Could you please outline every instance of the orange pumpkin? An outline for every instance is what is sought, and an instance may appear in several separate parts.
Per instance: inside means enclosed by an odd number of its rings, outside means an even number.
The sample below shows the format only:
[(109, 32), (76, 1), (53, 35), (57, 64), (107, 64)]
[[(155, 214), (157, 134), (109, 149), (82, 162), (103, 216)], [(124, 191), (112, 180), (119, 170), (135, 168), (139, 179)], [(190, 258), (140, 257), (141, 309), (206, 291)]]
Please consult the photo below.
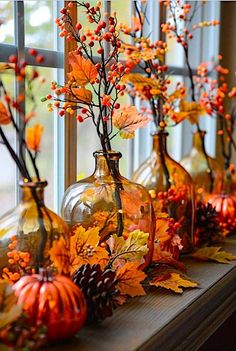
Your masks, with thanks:
[(207, 199), (207, 200), (215, 209), (218, 213), (219, 215), (219, 221), (222, 228), (226, 230), (226, 234), (230, 233), (236, 229), (236, 197), (233, 196), (229, 194), (220, 194), (216, 195), (210, 195)]
[(28, 315), (32, 326), (44, 324), (47, 328), (47, 341), (54, 343), (71, 337), (79, 331), (85, 322), (87, 315), (86, 301), (80, 289), (67, 277), (60, 275), (52, 276), (47, 270), (41, 270), (40, 274), (35, 274), (22, 277), (13, 287), (15, 293), (18, 298), (18, 303), (22, 305), (24, 310)]

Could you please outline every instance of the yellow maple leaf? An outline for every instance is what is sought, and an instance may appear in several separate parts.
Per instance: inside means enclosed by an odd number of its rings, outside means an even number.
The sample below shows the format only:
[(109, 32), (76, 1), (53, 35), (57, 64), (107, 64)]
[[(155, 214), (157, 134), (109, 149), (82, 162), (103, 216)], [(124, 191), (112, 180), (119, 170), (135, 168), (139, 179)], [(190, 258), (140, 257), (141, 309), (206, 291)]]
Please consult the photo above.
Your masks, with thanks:
[(197, 259), (204, 261), (215, 261), (220, 263), (229, 264), (231, 260), (236, 260), (236, 256), (231, 253), (224, 251), (221, 250), (221, 247), (205, 247), (200, 249), (199, 249), (193, 253), (192, 254), (191, 256)]
[(74, 51), (73, 51), (69, 53), (69, 62), (72, 68), (72, 71), (67, 75), (70, 77), (68, 78), (77, 82), (78, 86), (84, 86), (90, 83), (94, 82), (98, 74), (97, 70), (95, 66), (89, 59), (85, 59), (85, 58)]
[(66, 242), (63, 236), (61, 236), (58, 240), (54, 240), (51, 248), (49, 251), (49, 255), (51, 260), (54, 264), (59, 274), (69, 274), (70, 272), (70, 255), (66, 246)]
[(145, 292), (141, 284), (142, 281), (146, 278), (146, 274), (138, 268), (140, 263), (138, 262), (127, 262), (126, 264), (117, 270), (117, 289), (120, 291), (121, 295), (129, 295), (130, 297), (141, 296), (145, 295)]
[(198, 286), (198, 283), (194, 282), (190, 280), (189, 281), (187, 277), (182, 277), (181, 274), (174, 272), (170, 272), (166, 271), (168, 272), (162, 272), (162, 276), (157, 275), (159, 276), (153, 278), (151, 282), (149, 283), (151, 286), (160, 287), (167, 289), (169, 289), (177, 293), (183, 293), (183, 289), (181, 288), (194, 288)]
[(177, 123), (184, 119), (188, 119), (190, 123), (194, 124), (198, 122), (200, 116), (204, 115), (205, 113), (205, 109), (203, 109), (199, 102), (189, 102), (185, 100), (181, 100), (180, 103), (180, 112), (175, 114), (179, 117), (177, 118), (178, 122)]
[(96, 264), (100, 264), (103, 268), (108, 261), (108, 254), (107, 250), (103, 247), (99, 246), (100, 237), (99, 232), (100, 228), (96, 227), (88, 228), (87, 230), (80, 225), (77, 225), (72, 228), (72, 235), (70, 239), (70, 262), (72, 273), (82, 265), (87, 263), (91, 265)]

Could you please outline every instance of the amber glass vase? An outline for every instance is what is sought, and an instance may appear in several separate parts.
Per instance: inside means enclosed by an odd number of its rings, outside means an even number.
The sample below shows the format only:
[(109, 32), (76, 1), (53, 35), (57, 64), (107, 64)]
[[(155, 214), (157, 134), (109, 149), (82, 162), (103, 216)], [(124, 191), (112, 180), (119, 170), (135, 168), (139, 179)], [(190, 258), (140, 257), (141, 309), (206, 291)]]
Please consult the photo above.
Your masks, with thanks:
[(65, 243), (69, 254), (69, 234), (68, 227), (60, 217), (48, 209), (44, 203), (44, 189), (47, 185), (47, 181), (35, 182), (30, 182), (26, 183), (22, 181), (20, 184), (21, 190), (21, 200), (18, 206), (4, 215), (0, 219), (0, 271), (2, 274), (4, 267), (6, 272), (15, 272), (22, 271), (26, 273), (29, 271), (38, 271), (40, 267), (50, 267), (56, 271), (53, 263), (50, 258), (49, 251), (55, 241), (62, 237), (65, 239)]
[(64, 196), (62, 204), (62, 218), (71, 226), (79, 224), (86, 228), (93, 227), (99, 227), (100, 231), (101, 243), (105, 242), (113, 233), (127, 238), (131, 232), (137, 229), (149, 233), (149, 239), (148, 243), (149, 249), (145, 265), (148, 265), (152, 257), (155, 223), (152, 205), (150, 197), (146, 189), (142, 186), (134, 183), (121, 176), (119, 172), (119, 160), (122, 155), (118, 152), (113, 152), (105, 153), (101, 151), (94, 152), (95, 162), (95, 172), (89, 177), (79, 181), (68, 188)]
[(153, 133), (153, 149), (151, 155), (139, 168), (133, 175), (132, 180), (145, 186), (149, 192), (153, 201), (154, 209), (157, 217), (159, 217), (161, 212), (167, 212), (169, 216), (178, 221), (181, 225), (180, 232), (179, 234), (182, 240), (183, 250), (183, 254), (192, 251), (193, 239), (194, 211), (194, 195), (193, 184), (190, 176), (179, 163), (175, 161), (168, 155), (166, 142), (168, 133), (161, 131), (159, 132)]
[(206, 131), (200, 132), (195, 132), (193, 136), (193, 146), (191, 150), (189, 155), (185, 156), (180, 162), (182, 166), (186, 169), (191, 176), (193, 180), (195, 188), (195, 195), (197, 201), (204, 201), (209, 194), (214, 193), (220, 193), (222, 188), (224, 172), (217, 160), (211, 157), (206, 153), (205, 148), (205, 137)]

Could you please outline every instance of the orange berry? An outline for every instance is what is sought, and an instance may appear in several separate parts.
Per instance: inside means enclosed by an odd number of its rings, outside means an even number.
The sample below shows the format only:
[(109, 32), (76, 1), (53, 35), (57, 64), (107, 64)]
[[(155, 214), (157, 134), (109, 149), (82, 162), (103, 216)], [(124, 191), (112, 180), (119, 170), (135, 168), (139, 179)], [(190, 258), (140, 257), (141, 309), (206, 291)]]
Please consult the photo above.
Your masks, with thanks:
[(15, 263), (13, 259), (9, 259), (8, 262), (10, 264), (14, 264)]
[(19, 265), (23, 268), (25, 268), (27, 264), (24, 262), (20, 262)]

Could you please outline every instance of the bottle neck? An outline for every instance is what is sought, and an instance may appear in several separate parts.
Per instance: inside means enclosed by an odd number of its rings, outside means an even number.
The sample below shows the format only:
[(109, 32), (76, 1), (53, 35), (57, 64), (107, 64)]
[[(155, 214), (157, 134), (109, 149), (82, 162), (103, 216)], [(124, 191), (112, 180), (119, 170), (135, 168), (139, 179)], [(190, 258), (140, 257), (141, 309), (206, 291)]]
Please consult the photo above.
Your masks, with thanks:
[(168, 155), (167, 148), (167, 137), (168, 133), (164, 132), (159, 132), (152, 135), (153, 137), (153, 151), (159, 155)]
[(120, 153), (116, 152), (111, 152), (106, 154), (102, 152), (96, 152), (94, 153), (95, 161), (95, 176), (98, 178), (109, 176), (118, 176), (120, 175), (119, 168), (119, 159), (120, 159), (122, 155)]
[(38, 204), (43, 205), (44, 203), (44, 189), (47, 185), (47, 182), (24, 183), (22, 182), (20, 183), (21, 191), (21, 202), (38, 202)]
[(198, 132), (198, 131), (193, 134), (193, 148), (197, 149), (198, 151), (206, 153), (205, 152), (205, 138), (206, 132), (204, 131)]

